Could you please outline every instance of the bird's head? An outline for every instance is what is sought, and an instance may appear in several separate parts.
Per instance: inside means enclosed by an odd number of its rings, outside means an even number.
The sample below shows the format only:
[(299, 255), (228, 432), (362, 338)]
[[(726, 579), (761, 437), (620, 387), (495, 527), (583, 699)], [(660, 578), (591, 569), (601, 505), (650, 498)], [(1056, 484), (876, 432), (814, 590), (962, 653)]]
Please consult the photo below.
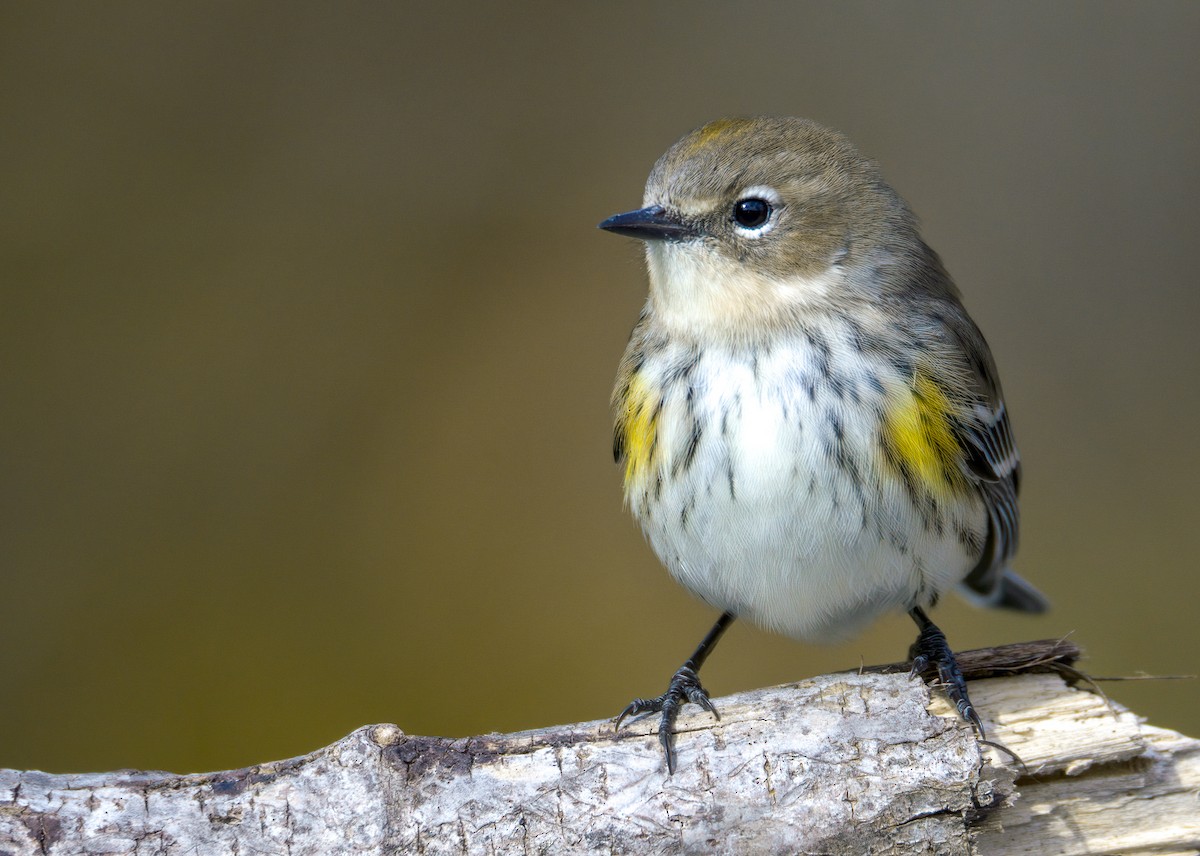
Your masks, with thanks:
[(705, 335), (721, 330), (742, 337), (793, 323), (802, 314), (852, 299), (878, 299), (887, 286), (887, 266), (912, 267), (915, 248), (921, 245), (911, 213), (899, 196), (884, 182), (876, 165), (862, 155), (841, 135), (806, 119), (762, 118), (716, 120), (684, 136), (660, 158), (649, 175), (642, 208), (606, 219), (599, 228), (647, 241), (651, 309), (659, 321), (682, 334), (690, 331)]

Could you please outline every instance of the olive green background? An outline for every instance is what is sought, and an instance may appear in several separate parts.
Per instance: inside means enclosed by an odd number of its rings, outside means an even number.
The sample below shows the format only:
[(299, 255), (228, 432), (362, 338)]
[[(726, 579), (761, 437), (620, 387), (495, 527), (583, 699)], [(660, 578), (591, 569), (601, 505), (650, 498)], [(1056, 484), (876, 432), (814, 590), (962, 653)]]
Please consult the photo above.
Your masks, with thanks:
[[(458, 735), (612, 716), (634, 695), (656, 694), (716, 616), (669, 580), (622, 509), (606, 407), (611, 378), (646, 289), (638, 245), (595, 230), (602, 217), (640, 205), (643, 178), (660, 152), (691, 127), (724, 114), (803, 114), (842, 130), (874, 157), (918, 213), (996, 352), (1026, 465), (1020, 570), (1055, 601), (1044, 618), (979, 612), (950, 596), (934, 615), (958, 648), (1074, 633), (1096, 674), (1197, 672), (1200, 318), (1200, 4), (660, 4), (611, 1), (599, 4), (12, 3), (0, 8), (0, 355), (0, 766), (68, 771), (140, 766), (190, 771), (238, 766), (308, 752), (367, 722), (393, 721), (412, 733)], [(839, 648), (812, 648), (736, 624), (704, 671), (715, 695), (904, 656), (915, 628), (898, 615)], [(1108, 684), (1110, 693), (1160, 724), (1200, 734), (1200, 681)]]

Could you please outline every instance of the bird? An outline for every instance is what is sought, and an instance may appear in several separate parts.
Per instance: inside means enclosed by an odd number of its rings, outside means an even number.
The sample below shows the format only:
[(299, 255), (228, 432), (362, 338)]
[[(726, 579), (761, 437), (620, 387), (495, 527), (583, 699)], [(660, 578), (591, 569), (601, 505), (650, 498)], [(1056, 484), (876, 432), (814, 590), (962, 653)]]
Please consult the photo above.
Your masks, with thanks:
[(658, 736), (670, 775), (677, 766), (672, 730), (681, 709), (690, 702), (720, 718), (697, 673), (735, 618), (798, 640), (825, 644), (845, 640), (883, 613), (904, 610), (918, 626), (911, 672), (939, 685), (981, 740), (987, 738), (953, 651), (926, 611), (951, 588), (978, 605), (1038, 614), (1048, 608), (1047, 598), (1010, 568), (1018, 540), (1021, 466), (992, 353), (937, 253), (925, 243), (910, 207), (845, 136), (808, 119), (762, 116), (716, 120), (684, 135), (659, 158), (649, 175), (641, 207), (603, 220), (599, 229), (644, 241), (649, 284), (647, 297), (621, 360), (612, 397), (614, 454), (622, 477), (625, 502), (663, 566), (684, 587), (720, 612), (720, 617), (659, 697), (634, 699), (615, 720), (617, 733), (626, 717), (660, 713)]

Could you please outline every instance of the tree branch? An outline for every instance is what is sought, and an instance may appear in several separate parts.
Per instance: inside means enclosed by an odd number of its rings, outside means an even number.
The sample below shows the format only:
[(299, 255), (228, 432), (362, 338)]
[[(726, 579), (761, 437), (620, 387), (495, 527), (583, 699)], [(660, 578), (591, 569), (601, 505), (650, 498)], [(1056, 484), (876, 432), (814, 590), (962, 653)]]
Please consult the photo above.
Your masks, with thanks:
[(909, 678), (902, 664), (837, 674), (719, 699), (720, 723), (697, 711), (680, 717), (677, 740), (681, 768), (668, 778), (654, 734), (655, 718), (630, 724), (615, 738), (610, 719), (511, 734), (455, 739), (409, 736), (393, 725), (368, 726), (310, 755), (229, 772), (184, 776), (155, 772), (66, 775), (0, 770), (0, 854), (285, 853), (289, 854), (661, 852), (924, 853), (1183, 853), (1200, 848), (1200, 741), (1141, 724), (1135, 715), (1073, 685), (1078, 651), (1071, 643), (1046, 641), (962, 653), (958, 657), (990, 736), (1021, 757), (1024, 768), (1000, 751), (981, 746), (938, 693)]

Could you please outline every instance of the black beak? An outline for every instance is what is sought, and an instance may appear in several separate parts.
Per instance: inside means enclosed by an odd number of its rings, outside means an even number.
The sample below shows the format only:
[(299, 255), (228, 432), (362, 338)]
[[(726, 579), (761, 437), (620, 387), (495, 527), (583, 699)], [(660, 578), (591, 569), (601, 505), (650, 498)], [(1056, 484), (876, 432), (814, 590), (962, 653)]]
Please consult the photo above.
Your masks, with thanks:
[(599, 224), (598, 228), (618, 234), (645, 240), (685, 240), (700, 235), (695, 227), (676, 216), (670, 214), (661, 206), (656, 205), (612, 216)]

